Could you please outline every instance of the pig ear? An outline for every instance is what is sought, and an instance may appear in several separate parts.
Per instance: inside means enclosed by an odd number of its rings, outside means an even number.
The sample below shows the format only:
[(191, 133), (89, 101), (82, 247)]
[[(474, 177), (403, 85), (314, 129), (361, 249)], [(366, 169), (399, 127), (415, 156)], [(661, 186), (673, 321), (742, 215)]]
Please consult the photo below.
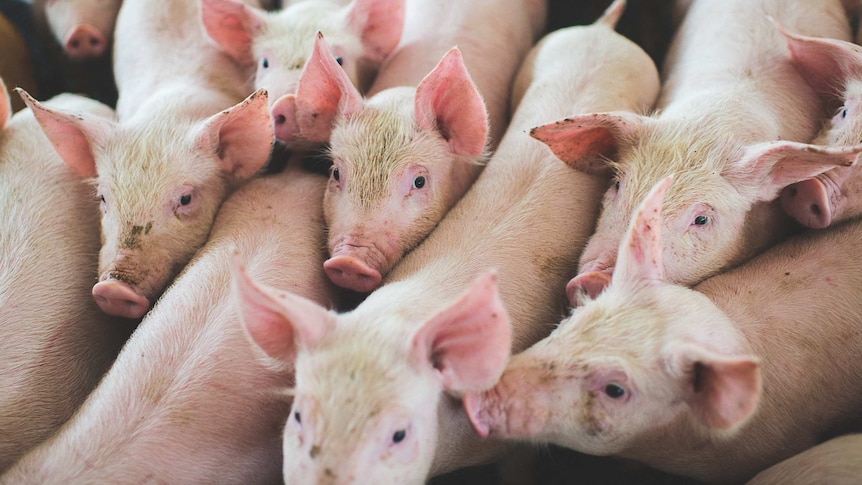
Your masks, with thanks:
[(697, 420), (709, 428), (727, 430), (735, 429), (755, 412), (761, 392), (761, 379), (758, 358), (749, 356), (723, 356), (694, 343), (672, 342), (663, 351), (666, 371), (675, 379), (681, 383), (685, 400)]
[(45, 134), (52, 144), (59, 155), (68, 166), (81, 176), (91, 178), (97, 175), (96, 165), (91, 146), (92, 140), (96, 138), (103, 128), (101, 122), (50, 108), (37, 101), (20, 87), (15, 89), (29, 108), (30, 108)]
[(411, 358), (416, 366), (425, 366), (430, 364), (439, 371), (444, 389), (454, 392), (478, 391), (486, 389), (495, 383), (504, 370), (511, 348), (511, 330), (507, 313), (500, 298), (494, 273), (487, 273), (478, 277), (457, 301), (428, 320), (417, 330), (412, 339)]
[(616, 0), (609, 6), (608, 6), (600, 18), (596, 22), (596, 24), (603, 24), (614, 30), (625, 9), (626, 5), (626, 0)]
[(774, 22), (786, 39), (793, 63), (802, 76), (819, 94), (831, 97), (843, 93), (847, 78), (862, 78), (862, 48), (852, 43), (840, 40), (805, 36), (789, 32), (776, 22)]
[(352, 30), (358, 32), (367, 58), (374, 62), (381, 63), (394, 50), (400, 40), (404, 23), (405, 0), (353, 0), (347, 14), (347, 23)]
[(201, 147), (217, 154), (223, 171), (238, 180), (250, 178), (262, 168), (268, 159), (275, 141), (272, 120), (268, 106), (266, 90), (260, 89), (238, 104), (209, 118), (204, 124), (198, 139)]
[(254, 62), (252, 55), (252, 44), (254, 35), (262, 29), (265, 19), (263, 15), (240, 0), (201, 0), (202, 20), (206, 34), (232, 58), (242, 64), (249, 64)]
[(671, 175), (657, 183), (641, 203), (633, 216), (627, 233), (620, 246), (617, 260), (612, 279), (613, 284), (638, 283), (644, 281), (664, 281), (664, 276), (662, 256), (661, 223), (662, 225), (661, 211), (664, 197), (673, 179)]
[(321, 142), (328, 141), (338, 115), (349, 116), (363, 108), (363, 97), (353, 85), (344, 69), (338, 64), (327, 46), (322, 34), (318, 32), (312, 53), (303, 69), (298, 84), (294, 102), (296, 125), (302, 138), (310, 141)]
[(846, 147), (829, 147), (784, 141), (755, 144), (747, 148), (739, 161), (729, 165), (724, 174), (728, 178), (734, 180), (737, 187), (747, 188), (752, 191), (754, 200), (769, 201), (775, 199), (781, 190), (788, 185), (812, 178), (837, 166), (850, 166), (854, 164), (859, 153), (862, 153), (862, 145)]
[(632, 143), (638, 136), (648, 117), (622, 111), (609, 113), (594, 113), (574, 116), (533, 128), (530, 132), (531, 136), (546, 144), (558, 158), (574, 168), (589, 174), (602, 175), (610, 175), (610, 168), (605, 159), (613, 159), (622, 145)]
[(0, 129), (2, 129), (6, 124), (11, 116), (11, 102), (8, 91), (1, 77), (0, 79)]
[(251, 280), (238, 255), (234, 255), (231, 268), (233, 277), (233, 292), (239, 307), (240, 318), (250, 340), (272, 358), (285, 362), (293, 362), (300, 346), (310, 348), (318, 344), (333, 327), (335, 323), (332, 315), (318, 304), (300, 296), (277, 290)]
[(467, 72), (459, 49), (455, 47), (447, 52), (438, 64), (419, 84), (416, 91), (414, 111), (418, 126), (424, 130), (437, 130), (448, 143), (451, 150), (457, 154), (470, 157), (478, 157), (484, 153), (487, 141), (488, 127), (488, 117), (485, 104), (475, 85)]

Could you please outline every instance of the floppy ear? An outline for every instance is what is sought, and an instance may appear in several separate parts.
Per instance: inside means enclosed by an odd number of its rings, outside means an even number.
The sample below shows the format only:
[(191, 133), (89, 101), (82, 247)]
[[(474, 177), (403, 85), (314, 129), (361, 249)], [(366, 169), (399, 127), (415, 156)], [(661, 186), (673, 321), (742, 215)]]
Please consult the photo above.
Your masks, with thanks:
[(546, 144), (559, 159), (576, 169), (589, 174), (602, 175), (610, 175), (610, 169), (604, 158), (614, 158), (620, 147), (634, 142), (639, 135), (643, 125), (649, 121), (647, 117), (628, 112), (621, 111), (606, 113), (593, 113), (574, 116), (533, 128), (530, 132), (531, 136)]
[(666, 371), (674, 379), (680, 383), (685, 400), (697, 421), (710, 428), (728, 430), (738, 428), (753, 414), (756, 409), (761, 392), (761, 379), (758, 359), (750, 356), (723, 356), (694, 343), (671, 342), (663, 352)]
[(400, 40), (404, 23), (405, 0), (354, 0), (347, 13), (347, 24), (354, 31), (358, 33), (364, 48), (365, 57), (376, 63), (382, 63), (396, 47)]
[(198, 143), (201, 148), (216, 154), (220, 161), (222, 171), (239, 180), (244, 180), (253, 176), (264, 166), (269, 157), (275, 142), (272, 120), (269, 110), (267, 92), (261, 88), (238, 104), (207, 119), (198, 135)]
[(289, 363), (294, 362), (299, 348), (311, 348), (318, 344), (335, 325), (333, 315), (318, 304), (300, 296), (277, 290), (262, 284), (253, 282), (236, 254), (232, 260), (233, 292), (239, 307), (239, 314), (250, 341), (272, 358)]
[(92, 150), (93, 141), (104, 136), (110, 122), (79, 114), (71, 114), (64, 111), (48, 107), (37, 101), (20, 87), (15, 89), (32, 112), (58, 154), (69, 167), (81, 176), (91, 178), (97, 175), (96, 163)]
[(432, 365), (440, 374), (444, 389), (453, 392), (462, 392), (483, 390), (493, 385), (503, 372), (511, 350), (511, 329), (508, 316), (500, 298), (494, 273), (487, 273), (478, 277), (457, 301), (429, 319), (413, 335), (411, 349), (411, 361), (418, 366)]
[(638, 207), (630, 223), (629, 229), (621, 243), (612, 279), (615, 284), (629, 284), (644, 281), (664, 281), (664, 276), (662, 256), (661, 223), (662, 225), (661, 210), (664, 197), (673, 179), (671, 175), (657, 183)]
[(414, 108), (415, 118), (420, 128), (424, 130), (437, 130), (447, 142), (453, 152), (462, 156), (477, 157), (484, 153), (487, 141), (488, 127), (488, 117), (485, 103), (466, 69), (460, 51), (457, 47), (453, 47), (444, 56), (434, 69), (417, 86)]
[(318, 32), (312, 53), (301, 73), (292, 109), (295, 117), (295, 125), (303, 139), (316, 142), (324, 142), (328, 141), (338, 115), (349, 116), (363, 108), (363, 98), (351, 81), (345, 71), (335, 60), (326, 44), (323, 35)]
[(724, 175), (736, 181), (738, 187), (747, 187), (753, 191), (754, 201), (769, 201), (775, 199), (783, 188), (800, 181), (812, 178), (837, 166), (850, 166), (854, 164), (858, 156), (862, 151), (862, 145), (846, 147), (830, 147), (785, 141), (758, 143), (748, 147), (737, 162), (729, 165), (725, 170)]
[(232, 58), (239, 63), (245, 65), (254, 63), (252, 51), (253, 38), (263, 27), (265, 20), (263, 12), (258, 11), (240, 0), (201, 0), (201, 18), (206, 34)]

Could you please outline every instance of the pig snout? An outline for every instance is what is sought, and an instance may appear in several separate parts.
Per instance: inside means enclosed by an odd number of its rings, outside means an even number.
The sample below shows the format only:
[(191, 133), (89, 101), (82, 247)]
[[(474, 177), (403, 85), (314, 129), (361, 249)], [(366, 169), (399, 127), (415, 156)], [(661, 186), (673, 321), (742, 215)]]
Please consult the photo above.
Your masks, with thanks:
[(71, 59), (81, 60), (100, 57), (105, 53), (107, 44), (105, 37), (99, 30), (92, 26), (87, 24), (79, 24), (74, 26), (66, 38), (63, 46), (66, 53)]
[(785, 188), (780, 197), (782, 206), (786, 212), (800, 223), (810, 228), (821, 229), (829, 226), (832, 220), (832, 206), (830, 202), (830, 191), (817, 177), (796, 183)]
[(107, 314), (133, 319), (141, 318), (149, 308), (149, 300), (145, 297), (137, 293), (128, 283), (109, 277), (108, 278), (96, 284), (92, 290), (92, 294), (99, 307)]
[(379, 286), (382, 280), (381, 273), (356, 256), (342, 254), (331, 258), (324, 262), (324, 270), (332, 282), (341, 287), (364, 293), (371, 292)]
[(578, 275), (570, 280), (566, 286), (566, 294), (572, 307), (578, 306), (578, 293), (582, 291), (586, 293), (593, 300), (610, 284), (613, 268), (609, 268), (601, 271), (589, 271)]
[(299, 134), (299, 128), (296, 119), (295, 96), (292, 94), (287, 94), (277, 99), (273, 104), (271, 108), (275, 137), (280, 141), (288, 143), (294, 140)]

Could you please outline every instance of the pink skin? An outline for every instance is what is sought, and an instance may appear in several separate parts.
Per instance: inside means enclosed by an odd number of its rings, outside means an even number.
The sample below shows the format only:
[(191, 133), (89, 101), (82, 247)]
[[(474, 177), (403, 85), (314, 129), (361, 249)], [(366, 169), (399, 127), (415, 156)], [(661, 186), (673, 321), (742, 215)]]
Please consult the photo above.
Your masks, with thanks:
[(44, 7), (47, 20), (56, 39), (60, 42), (69, 58), (80, 61), (102, 57), (106, 53), (108, 45), (111, 40), (121, 0), (47, 0)]
[[(834, 146), (852, 145), (862, 141), (862, 48), (850, 42), (799, 35), (782, 29), (793, 61), (806, 80), (821, 96), (828, 110), (838, 104), (842, 105), (817, 137), (817, 142)], [(782, 192), (781, 201), (785, 210), (800, 223), (811, 228), (822, 229), (836, 222), (854, 217), (862, 213), (862, 177), (858, 168), (838, 168), (790, 186)]]

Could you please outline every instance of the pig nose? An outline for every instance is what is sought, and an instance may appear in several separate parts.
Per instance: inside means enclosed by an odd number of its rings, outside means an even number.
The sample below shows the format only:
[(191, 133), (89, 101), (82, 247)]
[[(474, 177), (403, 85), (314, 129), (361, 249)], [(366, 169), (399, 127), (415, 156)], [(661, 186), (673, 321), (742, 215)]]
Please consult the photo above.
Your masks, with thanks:
[(789, 186), (782, 191), (781, 197), (781, 204), (786, 212), (800, 223), (808, 227), (816, 229), (822, 229), (830, 225), (832, 218), (832, 209), (829, 199), (828, 189), (818, 179), (808, 179)]
[(295, 94), (287, 94), (277, 99), (274, 103), (271, 110), (274, 126), (275, 137), (280, 141), (285, 142), (290, 142), (299, 135), (299, 129), (296, 121)]
[(64, 49), (68, 56), (73, 59), (80, 60), (99, 57), (106, 51), (106, 41), (104, 37), (96, 28), (86, 24), (78, 24), (67, 37), (64, 44)]
[(610, 272), (613, 269), (609, 267), (608, 272), (600, 272), (592, 271), (578, 275), (570, 280), (566, 287), (566, 293), (572, 307), (578, 306), (577, 295), (579, 290), (586, 291), (590, 298), (594, 299), (599, 295), (610, 282)]
[(364, 293), (371, 292), (380, 285), (382, 278), (380, 272), (372, 268), (363, 261), (352, 256), (346, 255), (340, 255), (329, 259), (324, 264), (325, 271), (332, 282), (341, 287)]
[(137, 293), (127, 284), (121, 281), (113, 279), (109, 279), (98, 283), (93, 287), (92, 293), (95, 300), (99, 307), (107, 314), (133, 319), (141, 318), (149, 308), (149, 302), (147, 298)]

